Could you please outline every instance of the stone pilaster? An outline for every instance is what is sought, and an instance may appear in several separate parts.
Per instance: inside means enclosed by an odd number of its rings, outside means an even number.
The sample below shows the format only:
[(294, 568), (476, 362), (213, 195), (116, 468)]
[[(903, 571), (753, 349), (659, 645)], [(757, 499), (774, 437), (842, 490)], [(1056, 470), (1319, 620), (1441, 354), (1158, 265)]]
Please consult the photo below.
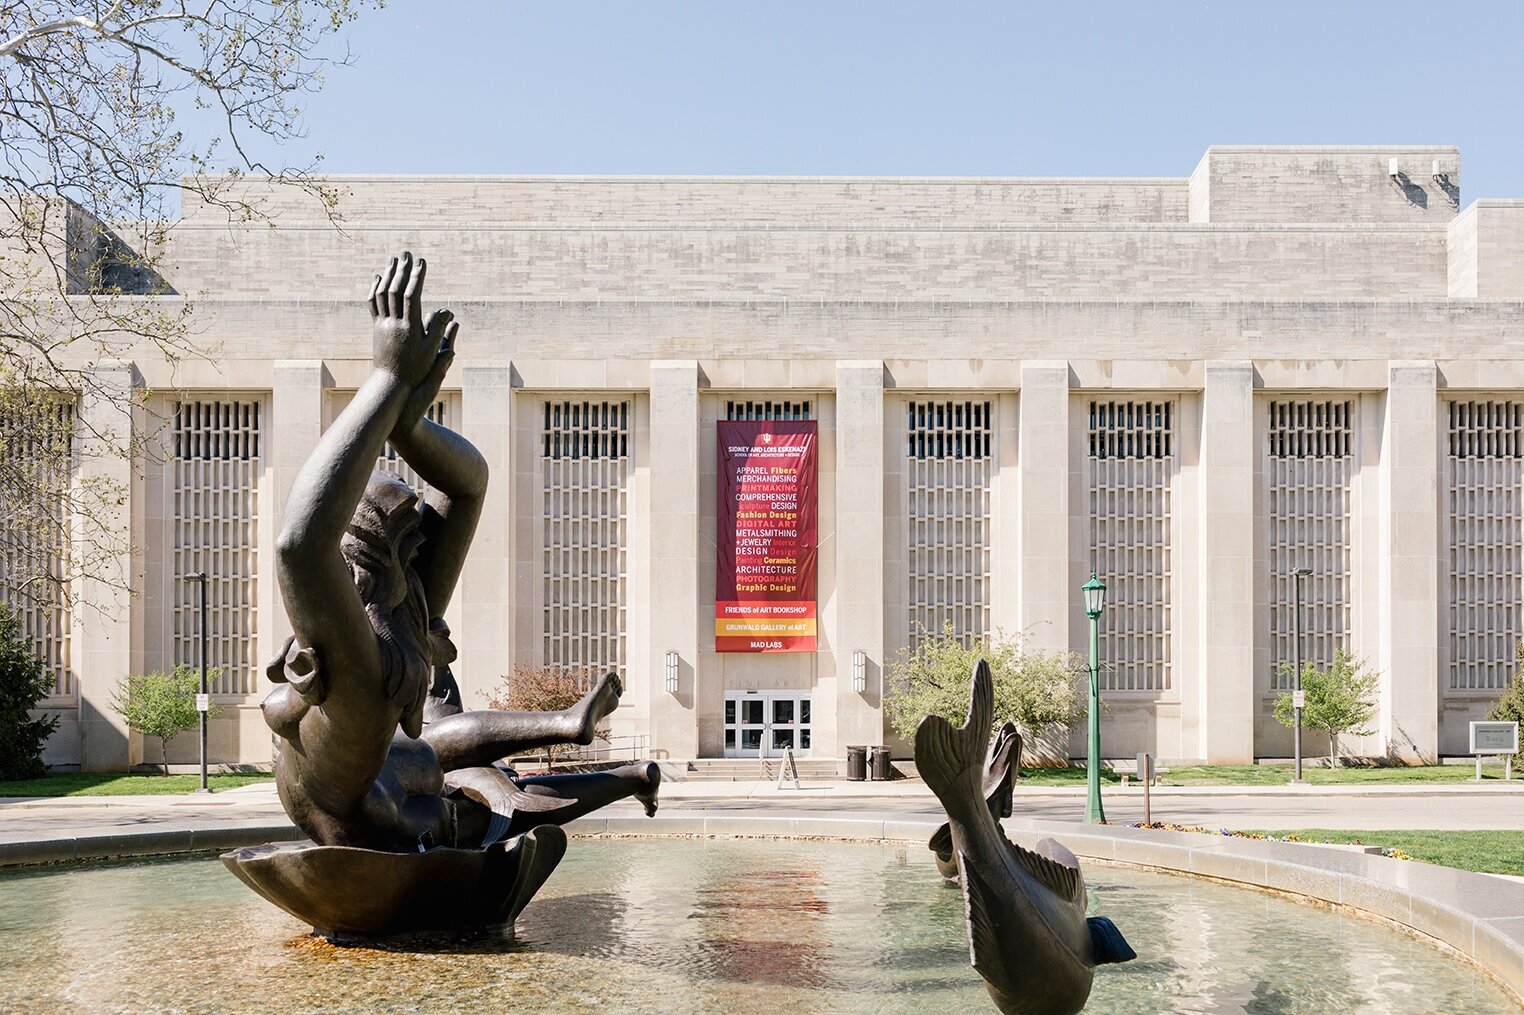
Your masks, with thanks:
[(1391, 754), (1409, 761), (1435, 758), (1438, 752), (1439, 672), (1438, 521), (1437, 478), (1439, 474), (1437, 367), (1433, 361), (1391, 361), (1384, 424), (1380, 525), (1382, 573), (1380, 592), (1384, 652), (1378, 734)]
[(1069, 650), (1069, 616), (1078, 607), (1078, 592), (1070, 571), (1070, 404), (1069, 367), (1065, 361), (1029, 361), (1022, 364), (1018, 407), (1019, 541), (1019, 612), (1021, 628), (1034, 648)]
[[(271, 399), (271, 425), (268, 442), (274, 487), (271, 547), (283, 524), (286, 506), (296, 475), (322, 435), (325, 396), (333, 381), (321, 360), (281, 360), (274, 363)], [(261, 599), (267, 594), (271, 599), (260, 605), (269, 618), (265, 649), (258, 658), (262, 660), (271, 656), (292, 632), (276, 581), (261, 582)]]
[[(844, 757), (846, 744), (879, 744), (883, 742), (882, 690), (885, 602), (884, 589), (885, 387), (883, 362), (875, 361), (838, 361), (836, 368), (836, 598), (834, 648), (837, 717), (834, 740), (819, 730), (814, 751), (817, 755)], [(866, 689), (860, 693), (853, 688), (853, 654), (860, 651), (865, 654)]]
[[(649, 641), (647, 646), (648, 726), (652, 742), (673, 758), (692, 758), (698, 754), (698, 710), (700, 697), (720, 693), (718, 688), (703, 688), (696, 666), (699, 642), (699, 507), (699, 369), (696, 361), (653, 361), (650, 372), (648, 470), (649, 494)], [(679, 653), (679, 683), (675, 695), (665, 689), (666, 655), (670, 650)]]
[(515, 588), (511, 557), (513, 512), (517, 493), (511, 487), (516, 478), (512, 462), (513, 372), (510, 363), (488, 363), (461, 367), (462, 434), (476, 446), (487, 462), (489, 473), (488, 492), (451, 612), (458, 612), (460, 629), (451, 632), (460, 654), (453, 668), (467, 709), (485, 707), (487, 697), (512, 668), (514, 635), (527, 633), (515, 631), (511, 597)]
[(145, 534), (142, 483), (131, 460), (117, 451), (131, 444), (134, 430), (144, 425), (135, 403), (142, 380), (132, 361), (102, 360), (90, 368), (93, 377), (79, 408), (80, 478), (85, 495), (98, 498), (97, 516), (104, 531), (87, 531), (86, 522), (76, 519), (77, 541), (86, 544), (110, 544), (118, 552), (78, 579), (76, 593), (83, 606), (76, 606), (73, 657), (78, 679), (81, 770), (89, 772), (125, 771), (132, 762), (134, 736), (110, 704), (121, 678), (142, 669), (142, 619), (136, 616), (130, 589), (142, 590), (142, 563), (139, 553)]
[(1210, 763), (1248, 763), (1253, 761), (1255, 708), (1254, 653), (1254, 495), (1255, 491), (1254, 368), (1248, 361), (1208, 362), (1205, 367), (1198, 506), (1200, 643), (1197, 672), (1180, 674), (1183, 711), (1187, 727), (1195, 720), (1197, 755)]

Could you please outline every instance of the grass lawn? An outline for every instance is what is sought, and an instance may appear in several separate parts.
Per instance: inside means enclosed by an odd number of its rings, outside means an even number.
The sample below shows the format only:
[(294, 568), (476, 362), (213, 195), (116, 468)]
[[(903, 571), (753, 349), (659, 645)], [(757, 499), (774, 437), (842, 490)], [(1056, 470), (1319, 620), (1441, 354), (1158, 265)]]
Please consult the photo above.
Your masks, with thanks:
[[(199, 774), (143, 775), (107, 773), (65, 773), (49, 775), (35, 780), (0, 781), (0, 797), (120, 796), (125, 795), (163, 795), (192, 793), (199, 787)], [(273, 780), (271, 773), (210, 774), (209, 785), (213, 792)]]
[[(1086, 770), (1081, 767), (1057, 768), (1033, 768), (1023, 767), (1017, 786), (1072, 786), (1083, 787), (1086, 783)], [(1120, 775), (1107, 768), (1101, 770), (1101, 780), (1103, 784), (1120, 784)]]
[[(1304, 764), (1304, 779), (1313, 785), (1364, 784), (1466, 783), (1474, 778), (1474, 767), (1470, 765), (1417, 766), (1413, 767), (1356, 767), (1331, 769)], [(1268, 765), (1201, 765), (1171, 767), (1161, 777), (1164, 786), (1277, 786), (1289, 784), (1292, 766)], [(1064, 769), (1024, 768), (1019, 786), (1079, 786), (1085, 784), (1085, 771), (1081, 766)], [(1501, 764), (1484, 765), (1484, 782), (1501, 782), (1503, 771)], [(1102, 773), (1103, 784), (1118, 784), (1121, 776), (1106, 768)], [(1517, 781), (1524, 773), (1515, 773)]]
[(1415, 859), (1472, 871), (1524, 876), (1524, 831), (1492, 830), (1439, 831), (1427, 830), (1359, 831), (1308, 829), (1304, 830), (1251, 833), (1285, 839), (1292, 836), (1305, 842), (1358, 843), (1399, 850)]
[[(1464, 783), (1472, 780), (1475, 774), (1473, 765), (1455, 765), (1327, 768), (1304, 763), (1303, 774), (1305, 780), (1313, 785), (1420, 783)], [(1182, 786), (1237, 785), (1283, 785), (1289, 783), (1292, 773), (1291, 765), (1213, 765), (1173, 767), (1163, 775), (1164, 784)], [(1503, 769), (1500, 764), (1484, 765), (1484, 782), (1502, 782)]]

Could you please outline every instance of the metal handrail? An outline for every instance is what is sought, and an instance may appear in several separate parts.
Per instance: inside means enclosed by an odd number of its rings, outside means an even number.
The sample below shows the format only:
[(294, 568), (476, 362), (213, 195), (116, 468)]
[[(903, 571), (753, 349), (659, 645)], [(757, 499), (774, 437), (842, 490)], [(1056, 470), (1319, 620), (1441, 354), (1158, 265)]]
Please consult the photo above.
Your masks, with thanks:
[(593, 744), (562, 747), (553, 754), (547, 749), (513, 756), (507, 760), (510, 764), (515, 761), (541, 763), (551, 768), (558, 764), (576, 764), (618, 761), (638, 761), (650, 754), (650, 734), (632, 734), (596, 739)]

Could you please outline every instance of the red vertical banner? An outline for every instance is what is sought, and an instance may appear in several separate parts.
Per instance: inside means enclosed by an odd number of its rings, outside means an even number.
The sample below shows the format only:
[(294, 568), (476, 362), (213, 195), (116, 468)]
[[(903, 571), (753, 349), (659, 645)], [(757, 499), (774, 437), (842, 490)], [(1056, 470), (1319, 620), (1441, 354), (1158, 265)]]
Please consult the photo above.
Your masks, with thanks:
[(816, 613), (818, 424), (811, 420), (718, 422), (716, 650), (720, 652), (767, 652), (816, 651), (817, 642)]

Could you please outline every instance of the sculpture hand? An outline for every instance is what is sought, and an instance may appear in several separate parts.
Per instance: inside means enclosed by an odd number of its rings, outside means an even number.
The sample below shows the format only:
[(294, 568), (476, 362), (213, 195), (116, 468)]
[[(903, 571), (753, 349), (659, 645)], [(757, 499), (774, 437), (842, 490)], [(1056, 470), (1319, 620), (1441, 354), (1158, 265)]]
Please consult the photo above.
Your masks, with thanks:
[(453, 320), (453, 314), (447, 310), (439, 310), (432, 313), (425, 327), (426, 345), (437, 350), (433, 364), (421, 382), (412, 391), (399, 416), (394, 433), (394, 442), (406, 439), (418, 425), (437, 398), (443, 381), (454, 357), (458, 323)]
[(421, 301), (422, 286), (427, 270), (426, 260), (419, 259), (415, 266), (411, 253), (405, 252), (400, 259), (392, 258), (384, 275), (376, 275), (369, 302), (373, 320), (373, 360), (375, 368), (394, 376), (409, 392), (422, 384), (434, 366), (440, 351), (440, 341), (445, 322), (439, 322), (440, 311), (430, 317), (431, 328), (425, 328), (422, 320)]

